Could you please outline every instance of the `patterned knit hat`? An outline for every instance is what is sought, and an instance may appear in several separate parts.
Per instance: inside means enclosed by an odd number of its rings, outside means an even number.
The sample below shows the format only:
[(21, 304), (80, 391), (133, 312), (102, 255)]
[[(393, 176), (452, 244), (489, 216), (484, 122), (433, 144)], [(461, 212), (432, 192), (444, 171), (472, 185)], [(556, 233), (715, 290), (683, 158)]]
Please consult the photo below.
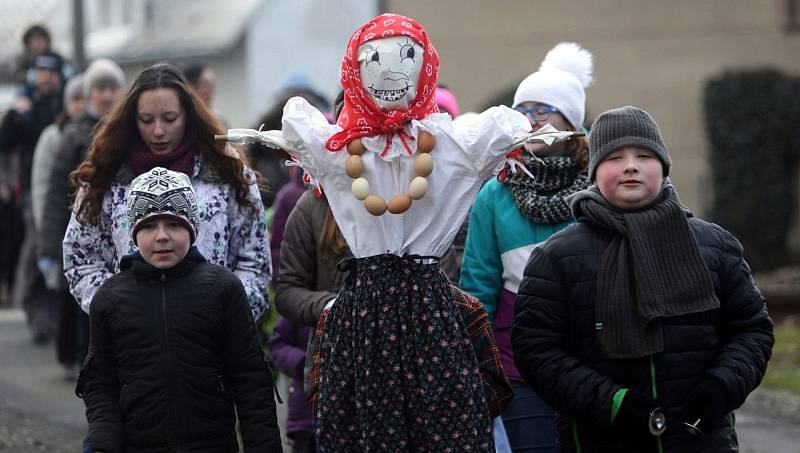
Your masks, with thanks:
[(591, 128), (589, 174), (589, 180), (594, 182), (597, 166), (612, 152), (617, 149), (629, 146), (637, 146), (651, 150), (658, 156), (661, 161), (665, 179), (669, 174), (671, 160), (669, 152), (663, 141), (659, 127), (652, 117), (645, 111), (633, 106), (625, 106), (606, 111), (599, 115)]
[(195, 192), (187, 175), (160, 167), (156, 167), (149, 171), (140, 175), (133, 180), (128, 197), (128, 215), (134, 244), (136, 244), (136, 234), (147, 219), (166, 217), (174, 218), (182, 222), (189, 231), (192, 243), (195, 242), (198, 222), (198, 208)]

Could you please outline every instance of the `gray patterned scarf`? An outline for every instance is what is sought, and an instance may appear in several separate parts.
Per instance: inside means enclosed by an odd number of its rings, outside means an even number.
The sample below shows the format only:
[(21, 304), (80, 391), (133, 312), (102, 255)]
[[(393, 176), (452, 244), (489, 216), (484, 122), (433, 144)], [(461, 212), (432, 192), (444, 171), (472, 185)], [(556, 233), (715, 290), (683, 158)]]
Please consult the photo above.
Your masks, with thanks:
[(537, 223), (544, 224), (556, 224), (564, 222), (573, 217), (565, 198), (570, 195), (584, 189), (588, 186), (588, 173), (582, 170), (575, 160), (566, 156), (550, 156), (544, 157), (540, 160), (524, 153), (519, 159), (535, 177), (533, 179), (521, 171), (509, 176), (504, 182), (508, 187), (521, 213), (527, 218)]
[(595, 317), (598, 339), (603, 350), (609, 358), (634, 358), (646, 356), (663, 351), (662, 319), (719, 308), (720, 303), (714, 291), (712, 279), (686, 218), (691, 215), (682, 205), (671, 183), (666, 179), (657, 202), (640, 211), (620, 211), (613, 208), (595, 186), (576, 194), (568, 200), (576, 218), (613, 233), (614, 237), (602, 255), (596, 281), (594, 300)]

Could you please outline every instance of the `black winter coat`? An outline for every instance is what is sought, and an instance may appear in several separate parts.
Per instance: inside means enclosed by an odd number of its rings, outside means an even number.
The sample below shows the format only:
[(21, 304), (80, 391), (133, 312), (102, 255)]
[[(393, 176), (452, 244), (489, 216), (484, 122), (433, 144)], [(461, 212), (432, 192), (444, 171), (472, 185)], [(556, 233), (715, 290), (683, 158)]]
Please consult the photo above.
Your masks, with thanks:
[(740, 407), (749, 393), (758, 386), (764, 374), (774, 341), (772, 324), (763, 298), (752, 279), (739, 242), (728, 232), (716, 225), (691, 217), (688, 222), (711, 274), (720, 309), (662, 319), (664, 351), (649, 358), (618, 360), (604, 358), (595, 335), (594, 288), (601, 257), (614, 235), (583, 221), (563, 229), (531, 252), (518, 293), (512, 336), (515, 362), (523, 377), (558, 414), (557, 423), (562, 451), (577, 451), (579, 442), (581, 452), (619, 452), (658, 451), (653, 437), (642, 442), (610, 425), (613, 395), (622, 387), (652, 395), (652, 379), (670, 427), (661, 438), (665, 452), (719, 452), (738, 451), (733, 414), (718, 421), (702, 440), (695, 440), (675, 428), (688, 416), (683, 411), (687, 394), (704, 376), (711, 375), (719, 379), (728, 391), (728, 412)]
[[(31, 97), (31, 110), (24, 114), (20, 114), (14, 110), (9, 110), (0, 122), (0, 154), (17, 154), (18, 158), (15, 171), (25, 193), (30, 189), (33, 154), (38, 139), (45, 127), (53, 123), (62, 108), (62, 96), (60, 92), (47, 95), (42, 95), (35, 92)], [(10, 169), (2, 169), (7, 173)]]
[(169, 270), (160, 270), (146, 263), (138, 253), (122, 258), (121, 272), (103, 284), (94, 297), (91, 309), (91, 332), (90, 349), (75, 391), (85, 399), (89, 430), (85, 445), (104, 452), (149, 453), (177, 451), (219, 453), (238, 451), (235, 423), (238, 413), (245, 452), (282, 452), (277, 422), (271, 373), (261, 351), (244, 289), (238, 278), (225, 267), (208, 263), (193, 247), (184, 260)]

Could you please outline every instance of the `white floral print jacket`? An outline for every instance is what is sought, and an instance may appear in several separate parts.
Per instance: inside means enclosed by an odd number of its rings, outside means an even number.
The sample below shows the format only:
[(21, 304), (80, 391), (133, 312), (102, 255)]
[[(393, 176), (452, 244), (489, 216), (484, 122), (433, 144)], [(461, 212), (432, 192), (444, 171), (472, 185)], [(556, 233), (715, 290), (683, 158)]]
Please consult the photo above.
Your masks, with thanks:
[[(267, 285), (271, 278), (271, 259), (264, 211), (257, 185), (251, 185), (247, 196), (253, 207), (238, 205), (234, 188), (220, 180), (213, 170), (204, 165), (199, 155), (195, 160), (192, 182), (197, 197), (200, 221), (195, 245), (209, 262), (228, 267), (240, 278), (247, 294), (253, 317), (257, 319), (268, 308)], [(125, 165), (118, 173), (104, 197), (102, 209), (96, 224), (84, 224), (78, 220), (73, 212), (63, 240), (64, 273), (69, 283), (70, 291), (85, 312), (89, 313), (91, 301), (98, 288), (113, 275), (119, 271), (119, 264), (122, 257), (136, 251), (131, 236), (127, 213), (127, 195), (134, 173)], [(246, 168), (245, 175), (252, 176), (250, 170)]]

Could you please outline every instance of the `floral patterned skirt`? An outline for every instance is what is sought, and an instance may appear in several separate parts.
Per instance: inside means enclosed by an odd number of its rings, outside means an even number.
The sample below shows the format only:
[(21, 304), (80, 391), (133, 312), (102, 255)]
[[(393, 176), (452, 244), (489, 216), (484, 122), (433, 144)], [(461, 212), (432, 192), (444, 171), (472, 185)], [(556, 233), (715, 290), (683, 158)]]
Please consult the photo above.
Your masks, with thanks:
[(326, 320), (320, 346), (318, 399), (315, 403), (320, 449), (324, 452), (493, 452), (492, 425), (474, 351), (446, 279), (439, 269), (438, 263), (421, 264), (421, 259), (388, 254), (349, 260), (343, 264), (350, 272), (344, 288), (340, 293)]

